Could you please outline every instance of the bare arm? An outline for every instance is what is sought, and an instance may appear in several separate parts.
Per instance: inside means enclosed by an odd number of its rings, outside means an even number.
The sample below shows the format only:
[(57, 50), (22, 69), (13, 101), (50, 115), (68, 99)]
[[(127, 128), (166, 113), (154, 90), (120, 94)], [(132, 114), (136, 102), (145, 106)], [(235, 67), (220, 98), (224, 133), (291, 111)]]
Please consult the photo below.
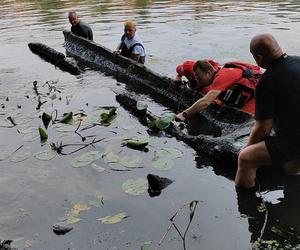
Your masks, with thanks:
[(136, 61), (139, 61), (140, 56), (141, 55), (137, 54), (132, 53), (132, 59)]
[(220, 90), (210, 90), (206, 95), (201, 98), (196, 102), (189, 108), (186, 110), (184, 111), (189, 115), (187, 116), (193, 115), (193, 114), (201, 111), (207, 108), (218, 96), (222, 91)]
[(247, 146), (257, 143), (263, 140), (264, 140), (265, 136), (269, 135), (273, 127), (273, 119), (267, 119), (265, 120), (255, 121), (255, 123), (252, 128), (250, 134), (248, 141)]

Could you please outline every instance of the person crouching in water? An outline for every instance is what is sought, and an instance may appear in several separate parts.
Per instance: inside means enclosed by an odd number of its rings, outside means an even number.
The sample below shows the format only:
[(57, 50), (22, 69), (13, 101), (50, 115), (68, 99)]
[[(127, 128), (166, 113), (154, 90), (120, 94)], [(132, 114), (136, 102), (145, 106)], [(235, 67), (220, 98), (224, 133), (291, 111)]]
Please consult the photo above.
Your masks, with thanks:
[[(193, 67), (196, 62), (197, 61), (190, 60), (186, 60), (188, 61), (185, 61), (181, 64), (176, 67), (176, 71), (177, 75), (175, 79), (176, 83), (179, 84), (186, 84), (192, 89), (198, 89), (202, 87), (198, 84), (198, 83), (195, 78), (195, 73), (194, 75)], [(213, 67), (216, 71), (217, 70), (222, 66), (219, 63), (211, 59), (206, 59)], [(184, 77), (189, 81), (185, 82), (182, 79), (182, 77)]]
[(184, 121), (193, 115), (207, 108), (210, 104), (214, 102), (218, 104), (226, 103), (228, 105), (242, 110), (252, 115), (253, 115), (255, 110), (254, 95), (255, 86), (261, 75), (260, 67), (242, 62), (229, 62), (224, 64), (222, 68), (216, 69), (206, 60), (200, 60), (195, 63), (193, 67), (195, 78), (199, 85), (204, 96), (194, 103), (191, 107), (176, 115), (176, 121)]
[(144, 64), (145, 62), (145, 50), (141, 39), (137, 33), (136, 30), (136, 26), (135, 22), (131, 21), (126, 21), (124, 24), (124, 33), (122, 37), (121, 36), (121, 41), (116, 50), (116, 52), (119, 52), (122, 56), (133, 59), (134, 60), (140, 63)]

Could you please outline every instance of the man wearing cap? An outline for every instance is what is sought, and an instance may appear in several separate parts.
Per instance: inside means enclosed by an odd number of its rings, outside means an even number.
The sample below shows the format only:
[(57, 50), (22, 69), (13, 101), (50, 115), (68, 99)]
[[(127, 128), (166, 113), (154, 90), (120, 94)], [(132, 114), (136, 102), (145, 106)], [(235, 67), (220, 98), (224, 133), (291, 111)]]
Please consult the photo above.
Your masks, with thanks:
[[(257, 64), (261, 67), (266, 69), (257, 85), (255, 96), (255, 123), (251, 131), (246, 147), (240, 151), (238, 159), (238, 168), (235, 180), (236, 187), (251, 188), (255, 188), (256, 169), (261, 166), (272, 165), (273, 167), (280, 166), (288, 174), (300, 174), (300, 57), (294, 56), (289, 56), (283, 52), (276, 40), (271, 34), (261, 34), (254, 37), (251, 41), (250, 46), (250, 50)], [(270, 133), (274, 128), (275, 134)]]
[(71, 27), (71, 32), (76, 35), (87, 39), (93, 41), (93, 33), (91, 27), (86, 23), (80, 20), (78, 14), (75, 12), (69, 12), (68, 17), (69, 21), (72, 26)]
[[(195, 61), (189, 60), (186, 61), (176, 67), (177, 76), (176, 77), (175, 81), (179, 82), (177, 83), (182, 83), (182, 77), (185, 77), (188, 81), (187, 83), (190, 88), (195, 89), (199, 89), (200, 87), (200, 86), (197, 81), (196, 82), (195, 75), (193, 69), (193, 67), (195, 63)], [(209, 59), (206, 60), (213, 66), (213, 67), (216, 71), (221, 66), (219, 63), (213, 60)]]
[(126, 21), (124, 24), (124, 33), (121, 39), (121, 41), (116, 50), (116, 52), (120, 52), (122, 56), (124, 56), (128, 58), (130, 58), (140, 63), (144, 64), (145, 62), (145, 50), (141, 39), (137, 33), (136, 30), (136, 26), (135, 22), (131, 21)]

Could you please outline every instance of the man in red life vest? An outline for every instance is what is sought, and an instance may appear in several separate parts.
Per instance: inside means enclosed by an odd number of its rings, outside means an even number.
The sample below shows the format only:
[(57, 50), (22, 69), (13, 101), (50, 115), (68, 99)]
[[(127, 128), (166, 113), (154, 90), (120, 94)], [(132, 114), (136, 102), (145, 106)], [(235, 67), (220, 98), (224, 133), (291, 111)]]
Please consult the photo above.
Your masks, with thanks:
[[(189, 60), (186, 61), (176, 67), (176, 69), (177, 75), (175, 80), (181, 83), (182, 83), (182, 77), (185, 77), (188, 81), (187, 83), (189, 87), (193, 89), (197, 89), (200, 87), (198, 83), (195, 78), (195, 73), (194, 75), (193, 67), (195, 63), (195, 61)], [(206, 60), (213, 66), (213, 67), (216, 71), (221, 66), (219, 63), (213, 60), (209, 59)]]
[(202, 98), (201, 98), (190, 107), (176, 116), (176, 121), (184, 121), (196, 113), (201, 111), (208, 107), (211, 103), (215, 102), (219, 104), (225, 103), (229, 105), (240, 109), (248, 113), (253, 114), (255, 109), (254, 100), (254, 94), (255, 86), (261, 74), (260, 68), (257, 66), (240, 62), (229, 62), (224, 64), (222, 68), (215, 68), (206, 60), (200, 60), (193, 65), (193, 69), (195, 76), (195, 78), (204, 95)]

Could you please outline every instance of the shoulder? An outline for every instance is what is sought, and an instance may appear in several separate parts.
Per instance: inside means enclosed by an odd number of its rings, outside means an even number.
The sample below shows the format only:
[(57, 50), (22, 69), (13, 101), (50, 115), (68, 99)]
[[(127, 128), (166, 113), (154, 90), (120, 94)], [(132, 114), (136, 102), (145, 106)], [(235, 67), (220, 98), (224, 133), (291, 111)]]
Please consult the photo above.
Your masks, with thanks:
[(139, 34), (136, 33), (133, 38), (132, 41), (133, 39), (134, 43), (138, 43), (142, 44), (142, 41), (139, 35)]
[(238, 68), (222, 68), (216, 73), (214, 81), (215, 80), (220, 81), (233, 81), (238, 79), (242, 77), (242, 70)]
[(89, 25), (90, 24), (85, 23), (87, 22), (80, 21), (79, 25), (83, 28), (91, 29)]

